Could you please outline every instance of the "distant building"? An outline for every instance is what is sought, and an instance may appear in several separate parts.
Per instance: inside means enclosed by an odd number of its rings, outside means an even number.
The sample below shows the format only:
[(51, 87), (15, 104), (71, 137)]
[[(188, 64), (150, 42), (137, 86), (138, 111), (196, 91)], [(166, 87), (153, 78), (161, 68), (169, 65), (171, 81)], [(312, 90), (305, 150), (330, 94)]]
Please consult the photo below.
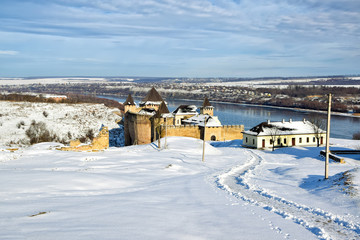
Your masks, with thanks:
[(274, 142), (274, 147), (304, 146), (317, 146), (317, 142), (318, 140), (320, 145), (324, 145), (324, 140), (326, 136), (326, 131), (318, 128), (312, 123), (304, 119), (303, 121), (292, 121), (291, 119), (287, 122), (284, 120), (280, 122), (263, 122), (254, 127), (247, 131), (243, 131), (243, 145), (249, 147), (259, 149), (272, 148)]
[(49, 94), (45, 94), (41, 96), (48, 99), (51, 99), (55, 101), (55, 102), (59, 102), (68, 98), (67, 97), (66, 95), (59, 95)]
[(144, 99), (139, 103), (139, 107), (137, 107), (130, 94), (124, 103), (125, 109), (124, 121), (125, 141), (125, 145), (143, 144), (147, 144), (166, 136), (181, 136), (216, 141), (223, 141), (237, 139), (242, 139), (242, 132), (244, 129), (243, 125), (223, 126), (217, 117), (213, 115), (213, 107), (206, 97), (199, 113), (195, 105), (180, 105), (174, 112), (170, 113), (165, 102), (155, 88), (152, 88)]

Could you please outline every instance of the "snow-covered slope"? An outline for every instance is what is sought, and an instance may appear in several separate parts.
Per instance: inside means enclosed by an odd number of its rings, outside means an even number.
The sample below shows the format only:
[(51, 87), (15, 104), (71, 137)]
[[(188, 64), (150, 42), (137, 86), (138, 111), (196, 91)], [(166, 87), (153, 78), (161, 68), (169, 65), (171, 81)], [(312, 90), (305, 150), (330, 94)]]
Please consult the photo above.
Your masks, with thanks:
[[(319, 155), (320, 148), (313, 147), (303, 148), (282, 148), (273, 152), (245, 149), (241, 147), (241, 141), (206, 144), (205, 162), (201, 162), (203, 141), (191, 138), (169, 137), (167, 149), (158, 150), (155, 144), (117, 148), (111, 148), (107, 151), (95, 153), (83, 152), (62, 152), (54, 149), (57, 143), (42, 143), (12, 153), (4, 149), (0, 153), (0, 239), (307, 239), (356, 239), (360, 238), (359, 181), (358, 161), (346, 159), (347, 164), (330, 163), (330, 180), (323, 181), (323, 171), (324, 161)], [(357, 142), (332, 139), (340, 147), (346, 145), (358, 146)], [(340, 183), (346, 174), (348, 179), (347, 185)]]
[(59, 139), (62, 139), (66, 141), (70, 138), (75, 139), (86, 134), (89, 129), (92, 129), (95, 134), (97, 134), (102, 124), (109, 127), (109, 129), (118, 127), (116, 121), (122, 119), (114, 113), (119, 109), (110, 109), (102, 104), (80, 104), (46, 103), (14, 102), (0, 101), (0, 146), (5, 145), (9, 145), (9, 143), (27, 143), (29, 140), (25, 133), (34, 119), (37, 122), (44, 122), (48, 130), (57, 135)]

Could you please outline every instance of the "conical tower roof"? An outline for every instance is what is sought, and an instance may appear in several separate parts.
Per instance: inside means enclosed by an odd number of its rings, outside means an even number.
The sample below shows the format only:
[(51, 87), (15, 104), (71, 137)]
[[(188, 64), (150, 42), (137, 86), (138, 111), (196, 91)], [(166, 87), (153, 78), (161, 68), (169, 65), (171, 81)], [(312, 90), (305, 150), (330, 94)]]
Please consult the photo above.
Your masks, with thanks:
[(131, 95), (132, 94), (128, 94), (128, 96), (126, 100), (123, 105), (135, 105), (135, 103)]
[(209, 101), (207, 97), (205, 97), (202, 107), (212, 107), (212, 106)]
[(160, 102), (164, 101), (160, 95), (154, 87), (152, 87), (150, 91), (149, 91), (147, 95), (142, 101), (145, 102), (149, 101), (152, 102)]
[(164, 101), (162, 101), (160, 105), (158, 110), (157, 111), (155, 115), (155, 117), (161, 117), (161, 114), (168, 113), (169, 113), (169, 111)]

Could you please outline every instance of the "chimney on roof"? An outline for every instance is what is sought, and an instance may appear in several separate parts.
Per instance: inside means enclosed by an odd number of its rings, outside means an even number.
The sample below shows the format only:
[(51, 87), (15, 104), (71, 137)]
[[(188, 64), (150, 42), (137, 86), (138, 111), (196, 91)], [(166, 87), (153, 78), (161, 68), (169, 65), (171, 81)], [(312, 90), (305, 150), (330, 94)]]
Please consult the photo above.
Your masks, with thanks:
[(282, 119), (282, 123), (285, 123), (285, 119)]
[(303, 121), (304, 125), (306, 123), (306, 119), (304, 117)]
[(292, 123), (292, 119), (290, 117), (289, 122)]
[(269, 120), (268, 118), (267, 123), (270, 124), (270, 119)]

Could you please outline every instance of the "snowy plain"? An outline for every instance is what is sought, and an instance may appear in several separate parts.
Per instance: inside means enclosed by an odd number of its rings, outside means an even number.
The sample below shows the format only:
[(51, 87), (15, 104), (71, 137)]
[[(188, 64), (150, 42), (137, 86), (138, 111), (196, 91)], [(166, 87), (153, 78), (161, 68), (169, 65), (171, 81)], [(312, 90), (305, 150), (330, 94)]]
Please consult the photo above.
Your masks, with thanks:
[[(330, 162), (330, 179), (323, 180), (324, 160), (318, 155), (323, 148), (314, 147), (300, 148), (299, 147), (278, 149), (273, 152), (241, 148), (241, 141), (220, 142), (206, 143), (205, 163), (201, 161), (202, 153), (202, 141), (197, 139), (176, 137), (168, 137), (167, 148), (158, 149), (156, 144), (152, 144), (119, 148), (111, 148), (103, 152), (64, 152), (56, 150), (58, 143), (42, 143), (11, 152), (4, 147), (0, 149), (0, 239), (307, 239), (360, 239), (360, 204), (359, 188), (360, 182), (359, 161), (345, 158), (346, 164)], [(333, 148), (359, 148), (360, 141), (331, 139)]]

